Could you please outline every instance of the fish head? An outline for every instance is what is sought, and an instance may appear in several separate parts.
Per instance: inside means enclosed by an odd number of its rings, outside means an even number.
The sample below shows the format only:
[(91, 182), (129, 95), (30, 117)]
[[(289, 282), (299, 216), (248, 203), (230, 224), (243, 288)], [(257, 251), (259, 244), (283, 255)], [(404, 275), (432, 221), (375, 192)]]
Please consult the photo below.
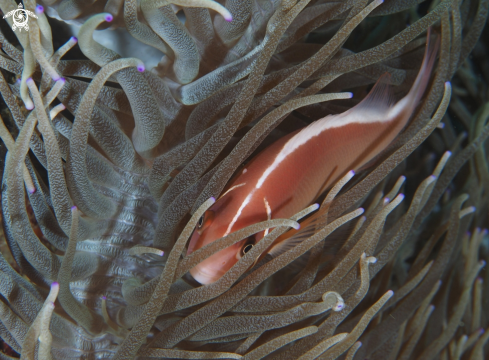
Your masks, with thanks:
[[(230, 232), (229, 224), (233, 222), (233, 216), (238, 211), (233, 208), (235, 202), (228, 197), (227, 199), (220, 199), (208, 210), (200, 218), (192, 235), (188, 246), (187, 255), (188, 255), (217, 240), (229, 234)], [(190, 270), (190, 273), (195, 280), (204, 285), (213, 283), (218, 280), (248, 252), (257, 242), (263, 238), (263, 231), (238, 242), (208, 257)], [(267, 220), (266, 214), (256, 213), (252, 213), (254, 206), (250, 206), (234, 224), (231, 232), (234, 232), (261, 221)]]

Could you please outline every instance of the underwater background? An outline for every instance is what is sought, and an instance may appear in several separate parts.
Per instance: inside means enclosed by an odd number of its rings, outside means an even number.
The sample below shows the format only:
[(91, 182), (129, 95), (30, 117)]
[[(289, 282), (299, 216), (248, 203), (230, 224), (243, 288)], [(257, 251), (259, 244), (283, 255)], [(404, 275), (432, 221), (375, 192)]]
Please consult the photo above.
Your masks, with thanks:
[[(24, 1), (29, 29), (12, 28), (24, 19), (15, 0), (0, 0), (0, 8), (6, 19), (0, 19), (0, 135), (2, 231), (0, 250), (0, 359), (392, 359), (486, 360), (489, 355), (489, 233), (489, 141), (489, 55), (488, 0), (352, 0), (338, 1), (316, 0), (64, 0)], [(248, 227), (187, 256), (187, 243), (200, 217), (245, 162), (274, 141), (329, 114), (342, 113), (361, 101), (385, 72), (397, 101), (409, 91), (421, 64), (428, 36), (440, 46), (430, 84), (407, 127), (386, 150), (354, 177), (343, 178), (319, 199), (319, 226), (299, 244), (277, 257), (268, 256), (250, 269), (256, 258), (294, 223), (314, 211), (309, 207), (290, 219), (274, 219)], [(202, 287), (187, 271), (212, 254), (269, 227), (274, 229), (217, 282)], [(352, 99), (344, 99), (340, 92), (353, 92)]]

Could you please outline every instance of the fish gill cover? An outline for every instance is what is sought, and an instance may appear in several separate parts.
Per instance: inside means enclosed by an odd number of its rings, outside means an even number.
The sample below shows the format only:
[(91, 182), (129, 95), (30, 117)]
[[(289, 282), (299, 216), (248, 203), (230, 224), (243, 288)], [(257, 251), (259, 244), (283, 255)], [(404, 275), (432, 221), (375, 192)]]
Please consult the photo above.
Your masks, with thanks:
[[(0, 336), (4, 344), (0, 359), (158, 359), (482, 359), (488, 357), (489, 315), (488, 257), (489, 170), (486, 139), (489, 135), (489, 79), (487, 30), (488, 0), (391, 1), (259, 0), (157, 0), (45, 0), (40, 4), (25, 0), (29, 28), (12, 31), (13, 17), (6, 17), (0, 27), (0, 92), (2, 96), (0, 130), (3, 170), (1, 198), (3, 233), (0, 261)], [(408, 126), (385, 151), (354, 176), (349, 172), (319, 199), (320, 208), (309, 207), (288, 219), (275, 219), (252, 225), (187, 256), (186, 247), (199, 218), (216, 200), (230, 179), (252, 155), (273, 141), (327, 115), (344, 112), (365, 97), (374, 82), (387, 72), (396, 100), (408, 93), (422, 61), (427, 36), (440, 45), (432, 79)], [(202, 287), (187, 272), (207, 257), (267, 227), (273, 229), (216, 282)], [(275, 257), (267, 256), (250, 269), (251, 264), (281, 235), (314, 211), (320, 222), (295, 246)], [(99, 43), (99, 29), (127, 35), (115, 51)], [(12, 0), (0, 0), (3, 15), (21, 8)], [(79, 27), (73, 38), (66, 22)], [(344, 100), (343, 91), (352, 91), (353, 98)]]

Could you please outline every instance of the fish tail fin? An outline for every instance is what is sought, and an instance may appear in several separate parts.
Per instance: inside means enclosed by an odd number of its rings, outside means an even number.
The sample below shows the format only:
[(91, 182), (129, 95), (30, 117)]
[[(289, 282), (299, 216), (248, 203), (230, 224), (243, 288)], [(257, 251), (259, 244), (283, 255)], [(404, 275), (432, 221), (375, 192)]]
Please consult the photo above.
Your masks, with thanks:
[(408, 94), (394, 105), (389, 112), (387, 117), (390, 121), (395, 119), (401, 128), (405, 126), (421, 99), (425, 94), (426, 89), (429, 83), (431, 74), (437, 54), (440, 42), (438, 37), (434, 42), (430, 39), (431, 35), (431, 30), (429, 27), (426, 42), (426, 48), (423, 60), (417, 76)]
[[(418, 74), (408, 94), (394, 105), (394, 98), (389, 85), (391, 76), (389, 73), (385, 73), (379, 78), (370, 92), (360, 103), (344, 113), (340, 114), (344, 119), (348, 116), (355, 121), (362, 118), (362, 122), (375, 122), (381, 120), (384, 122), (396, 121), (399, 132), (404, 127), (414, 111), (415, 108), (424, 94), (430, 80), (430, 76), (435, 62), (440, 42), (439, 37), (434, 41), (431, 40), (431, 30), (429, 27), (427, 37), (425, 54)], [(328, 117), (324, 119), (330, 121)]]
[(363, 117), (380, 118), (383, 114), (386, 121), (396, 120), (401, 127), (404, 127), (414, 111), (415, 108), (424, 94), (428, 85), (440, 44), (440, 40), (438, 36), (435, 41), (431, 40), (431, 28), (429, 28), (427, 33), (426, 48), (423, 60), (417, 76), (408, 94), (394, 105), (392, 93), (389, 87), (390, 79), (390, 74), (386, 73), (379, 78), (370, 92), (361, 102), (346, 113), (361, 113)]
[(428, 27), (426, 44), (426, 48), (423, 60), (420, 69), (416, 78), (407, 96), (412, 99), (414, 106), (418, 103), (424, 94), (428, 85), (433, 68), (440, 45), (440, 39), (438, 35), (434, 42), (431, 38), (431, 28)]

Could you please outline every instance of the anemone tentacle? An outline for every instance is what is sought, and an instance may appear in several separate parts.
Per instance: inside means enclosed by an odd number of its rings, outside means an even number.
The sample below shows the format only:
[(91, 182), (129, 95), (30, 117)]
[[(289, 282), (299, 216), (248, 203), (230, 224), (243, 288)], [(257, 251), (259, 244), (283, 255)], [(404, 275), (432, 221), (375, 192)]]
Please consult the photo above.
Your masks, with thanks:
[[(96, 0), (25, 0), (29, 29), (11, 31), (18, 5), (14, 0), (0, 0), (6, 23), (0, 30), (0, 129), (2, 166), (0, 260), (0, 318), (1, 358), (84, 359), (228, 358), (239, 359), (481, 359), (488, 356), (489, 242), (489, 167), (488, 163), (489, 111), (489, 47), (478, 38), (487, 38), (489, 0), (392, 1), (258, 0)], [(421, 64), (427, 38), (440, 45), (433, 75), (408, 124), (395, 141), (357, 173), (349, 172), (310, 205), (290, 218), (261, 221), (227, 235), (187, 255), (188, 240), (201, 217), (223, 192), (232, 177), (245, 171), (251, 158), (275, 141), (327, 115), (343, 113), (361, 101), (379, 78), (392, 88), (392, 99), (400, 99), (409, 91)], [(190, 274), (190, 270), (211, 256), (266, 229), (266, 236), (243, 254), (233, 267), (215, 282), (202, 287)], [(313, 227), (304, 226), (300, 242), (276, 252), (270, 249), (277, 240), (313, 220)]]

